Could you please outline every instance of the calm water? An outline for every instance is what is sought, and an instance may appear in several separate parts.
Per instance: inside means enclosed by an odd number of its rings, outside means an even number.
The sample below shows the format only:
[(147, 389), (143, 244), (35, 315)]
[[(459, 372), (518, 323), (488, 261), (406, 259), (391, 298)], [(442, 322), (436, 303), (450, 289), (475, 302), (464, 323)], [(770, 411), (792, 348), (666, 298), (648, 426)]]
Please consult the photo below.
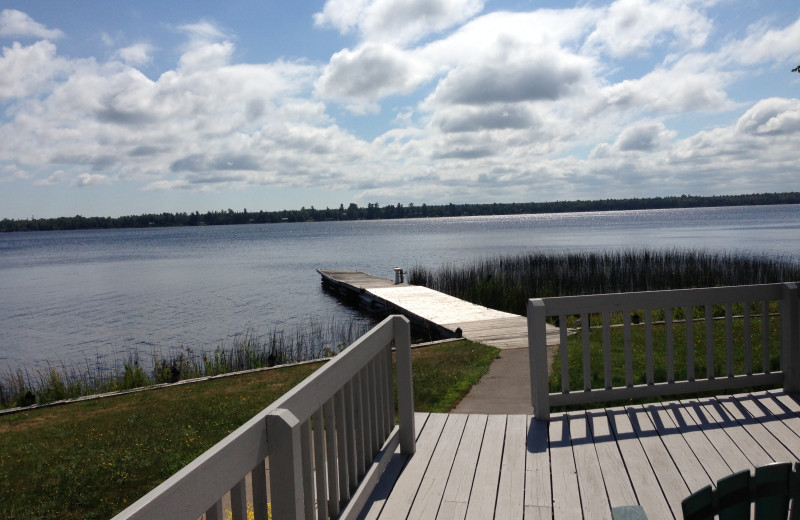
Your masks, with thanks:
[(800, 259), (800, 205), (781, 206), (486, 217), (208, 227), (78, 231), (0, 234), (0, 372), (22, 366), (33, 367), (44, 361), (82, 362), (100, 355), (121, 356), (130, 348), (147, 351), (154, 346), (165, 352), (177, 346), (211, 350), (234, 335), (249, 331), (265, 333), (275, 327), (293, 328), (312, 318), (323, 321), (354, 314), (321, 290), (316, 268), (356, 269), (392, 279), (392, 267), (437, 266), (446, 263), (460, 263), (493, 256), (538, 251), (584, 251), (645, 248), (685, 248), (727, 251), (742, 251)]

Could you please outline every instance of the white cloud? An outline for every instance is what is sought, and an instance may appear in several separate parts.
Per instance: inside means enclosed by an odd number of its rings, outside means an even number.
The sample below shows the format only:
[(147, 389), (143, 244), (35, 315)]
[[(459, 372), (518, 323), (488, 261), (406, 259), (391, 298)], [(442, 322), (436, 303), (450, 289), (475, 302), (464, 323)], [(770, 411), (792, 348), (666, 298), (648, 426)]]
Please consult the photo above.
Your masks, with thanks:
[(614, 144), (614, 148), (622, 152), (651, 152), (661, 148), (676, 136), (676, 132), (667, 130), (662, 122), (645, 122), (637, 123), (623, 130), (617, 139)]
[(48, 39), (57, 39), (63, 36), (62, 30), (54, 29), (49, 29), (45, 26), (37, 22), (25, 13), (12, 9), (3, 9), (0, 13), (0, 37), (30, 37)]
[(82, 187), (102, 185), (107, 185), (111, 183), (111, 181), (106, 175), (98, 174), (81, 173), (72, 181), (72, 185), (78, 187)]
[(70, 69), (66, 60), (57, 57), (55, 45), (48, 41), (43, 40), (28, 46), (24, 46), (15, 41), (11, 47), (3, 47), (3, 52), (0, 58), (0, 102), (14, 98), (23, 98), (35, 95), (50, 86), (53, 79)]
[(586, 40), (584, 48), (588, 50), (604, 52), (616, 57), (622, 57), (649, 52), (651, 48), (665, 42), (671, 47), (699, 48), (705, 44), (712, 27), (710, 20), (700, 11), (692, 8), (691, 3), (684, 0), (617, 0), (608, 7), (606, 13)]
[(727, 46), (721, 54), (727, 59), (747, 65), (755, 65), (767, 61), (773, 61), (796, 57), (798, 53), (798, 41), (800, 41), (800, 18), (788, 26), (782, 29), (769, 28), (762, 23), (758, 23), (751, 27), (748, 36), (743, 40), (733, 42)]
[(526, 105), (504, 105), (500, 104), (486, 107), (470, 107), (465, 109), (461, 107), (449, 110), (445, 107), (438, 110), (433, 119), (434, 125), (446, 133), (474, 132), (488, 130), (523, 129), (532, 127), (539, 122)]
[(754, 106), (742, 115), (737, 124), (737, 129), (740, 133), (756, 136), (782, 136), (796, 134), (800, 134), (800, 102), (796, 99), (769, 98), (760, 101)]
[(730, 74), (712, 68), (702, 67), (702, 63), (692, 64), (693, 59), (679, 62), (670, 68), (657, 68), (638, 79), (626, 80), (603, 88), (601, 92), (603, 104), (623, 109), (635, 109), (658, 113), (662, 112), (703, 111), (719, 111), (732, 108), (733, 104), (728, 100), (725, 88), (730, 79)]
[(524, 101), (547, 100), (555, 100), (569, 94), (584, 77), (586, 63), (579, 58), (565, 54), (561, 56), (540, 56), (533, 59), (510, 63), (485, 62), (475, 66), (467, 66), (455, 69), (448, 74), (438, 85), (432, 96), (436, 101), (452, 104), (479, 105), (490, 103), (510, 103)]
[(178, 26), (178, 30), (189, 36), (191, 42), (204, 42), (221, 40), (226, 38), (226, 36), (216, 25), (209, 21), (203, 21), (191, 24), (186, 24)]
[(409, 53), (387, 44), (366, 44), (352, 51), (345, 49), (334, 54), (331, 58), (330, 63), (317, 82), (317, 91), (324, 97), (348, 99), (378, 99), (389, 94), (408, 93), (430, 77), (432, 71), (430, 66)]
[(39, 186), (51, 186), (61, 184), (69, 180), (69, 174), (63, 170), (57, 170), (48, 177), (44, 179), (40, 179), (33, 182), (34, 185)]
[(151, 55), (155, 48), (150, 43), (138, 43), (133, 45), (120, 49), (115, 53), (122, 61), (131, 66), (140, 66), (149, 63), (152, 59)]
[(314, 15), (315, 24), (322, 26), (330, 25), (345, 34), (357, 29), (364, 40), (399, 43), (413, 42), (430, 34), (440, 32), (450, 28), (471, 18), (483, 9), (483, 0), (327, 0), (322, 11)]

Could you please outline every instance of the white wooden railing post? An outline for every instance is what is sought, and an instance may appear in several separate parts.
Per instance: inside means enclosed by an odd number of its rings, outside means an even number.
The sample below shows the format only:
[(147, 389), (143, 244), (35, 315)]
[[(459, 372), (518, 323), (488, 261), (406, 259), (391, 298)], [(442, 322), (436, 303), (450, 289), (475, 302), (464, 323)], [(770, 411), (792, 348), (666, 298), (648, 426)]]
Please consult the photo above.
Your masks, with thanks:
[(398, 405), (398, 417), (401, 453), (412, 456), (415, 452), (415, 433), (413, 387), (410, 341), (410, 322), (403, 316), (394, 316), (393, 321), (396, 358)]
[(784, 283), (782, 287), (781, 316), (781, 363), (784, 376), (784, 390), (788, 393), (795, 393), (800, 392), (800, 306), (798, 302), (798, 288), (796, 283)]
[(546, 314), (544, 301), (540, 299), (530, 299), (528, 305), (528, 316), (529, 364), (531, 392), (531, 401), (536, 419), (545, 421), (549, 419), (550, 408), (549, 401), (549, 382), (547, 358), (546, 323)]
[(279, 474), (271, 475), (270, 482), (272, 505), (272, 517), (280, 519), (303, 518), (305, 514), (304, 503), (304, 492), (301, 450), (300, 421), (287, 409), (277, 409), (266, 417), (270, 467), (273, 471), (279, 469)]

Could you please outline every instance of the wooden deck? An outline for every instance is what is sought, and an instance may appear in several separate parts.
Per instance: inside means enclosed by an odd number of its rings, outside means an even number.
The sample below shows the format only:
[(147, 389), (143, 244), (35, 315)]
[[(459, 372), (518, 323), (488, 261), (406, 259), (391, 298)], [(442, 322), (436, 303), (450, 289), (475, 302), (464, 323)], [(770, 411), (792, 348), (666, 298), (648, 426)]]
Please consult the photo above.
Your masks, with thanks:
[(778, 391), (684, 400), (664, 403), (553, 414), (549, 423), (522, 415), (416, 414), (417, 452), (408, 458), (396, 453), (362, 513), (361, 518), (402, 519), (439, 518), (443, 519), (530, 518), (541, 519), (610, 518), (611, 507), (641, 503), (650, 519), (681, 518), (680, 501), (690, 493), (733, 472), (777, 461), (794, 461), (800, 459), (800, 400)]
[[(459, 328), (462, 337), (502, 349), (519, 348), (528, 348), (528, 336), (527, 321), (525, 317), (476, 305), (425, 287), (405, 284), (395, 285), (393, 281), (354, 271), (317, 270), (323, 278), (323, 284), (337, 291), (345, 300), (369, 309), (387, 313), (402, 313), (417, 325), (431, 325), (440, 329), (444, 335), (456, 337)], [(558, 329), (551, 326), (548, 330), (547, 344), (556, 347), (559, 343)]]

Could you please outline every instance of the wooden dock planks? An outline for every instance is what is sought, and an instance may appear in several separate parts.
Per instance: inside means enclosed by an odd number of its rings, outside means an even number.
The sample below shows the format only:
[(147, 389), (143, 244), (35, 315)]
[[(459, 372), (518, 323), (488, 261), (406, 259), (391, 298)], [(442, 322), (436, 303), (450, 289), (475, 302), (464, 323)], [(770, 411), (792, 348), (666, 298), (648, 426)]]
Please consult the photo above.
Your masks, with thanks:
[[(323, 285), (335, 291), (346, 300), (371, 310), (402, 313), (417, 325), (431, 325), (454, 337), (459, 333), (465, 338), (502, 349), (519, 348), (528, 348), (528, 338), (527, 321), (525, 317), (476, 305), (425, 287), (402, 284), (395, 285), (393, 281), (369, 275), (359, 271), (318, 270), (323, 280)], [(558, 330), (554, 327), (548, 327), (548, 345), (555, 347), (559, 344)]]

